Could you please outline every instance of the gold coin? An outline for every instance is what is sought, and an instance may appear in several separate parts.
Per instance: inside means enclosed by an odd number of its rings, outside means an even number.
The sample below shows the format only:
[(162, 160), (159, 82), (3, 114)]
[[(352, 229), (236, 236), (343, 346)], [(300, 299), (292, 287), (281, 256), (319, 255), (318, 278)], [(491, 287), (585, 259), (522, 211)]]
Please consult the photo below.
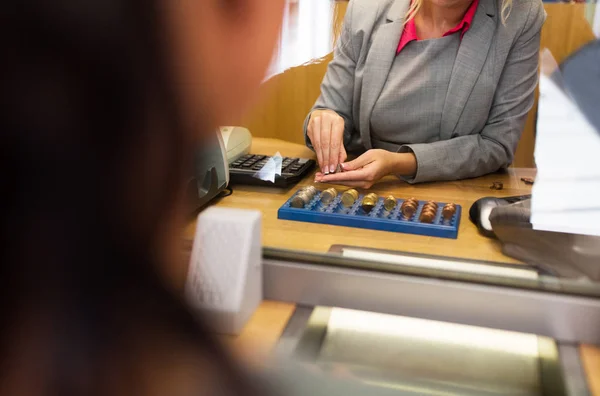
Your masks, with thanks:
[(365, 199), (368, 200), (370, 203), (371, 201), (376, 204), (379, 198), (375, 193), (370, 193), (364, 196), (366, 197), (363, 198), (363, 202)]
[(384, 207), (387, 211), (391, 211), (396, 207), (397, 203), (396, 199), (391, 195), (387, 197), (386, 197), (384, 201)]
[(349, 189), (343, 193), (341, 198), (342, 202), (342, 204), (346, 207), (350, 207), (355, 203), (358, 198), (358, 192), (354, 189)]
[(378, 197), (375, 193), (371, 193), (363, 197), (362, 203), (362, 207), (365, 212), (370, 213), (370, 212), (376, 205), (378, 201)]
[(321, 202), (325, 204), (328, 204), (332, 202), (337, 196), (337, 190), (334, 188), (330, 188), (326, 190), (321, 194)]
[(370, 213), (375, 206), (374, 204), (369, 203), (365, 203), (363, 202), (362, 206), (363, 210), (367, 213)]

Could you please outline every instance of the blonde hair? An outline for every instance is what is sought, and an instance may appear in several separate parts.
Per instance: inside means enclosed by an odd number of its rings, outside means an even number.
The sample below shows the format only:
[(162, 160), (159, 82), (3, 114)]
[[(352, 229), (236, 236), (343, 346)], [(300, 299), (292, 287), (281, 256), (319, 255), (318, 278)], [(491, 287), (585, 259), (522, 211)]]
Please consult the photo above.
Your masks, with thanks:
[[(406, 15), (405, 24), (414, 18), (422, 6), (423, 0), (412, 0), (408, 11)], [(511, 12), (512, 8), (513, 0), (502, 0), (501, 15), (502, 23), (505, 24)]]

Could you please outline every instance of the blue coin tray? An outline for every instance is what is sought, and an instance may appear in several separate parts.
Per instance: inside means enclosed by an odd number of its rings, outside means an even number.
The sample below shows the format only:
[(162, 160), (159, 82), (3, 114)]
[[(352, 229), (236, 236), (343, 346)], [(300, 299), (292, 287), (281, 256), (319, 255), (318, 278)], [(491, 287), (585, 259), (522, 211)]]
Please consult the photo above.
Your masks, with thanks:
[(411, 219), (406, 219), (399, 210), (404, 199), (397, 199), (397, 206), (391, 211), (387, 211), (384, 207), (384, 198), (380, 197), (375, 207), (368, 213), (362, 209), (361, 204), (364, 195), (360, 195), (358, 200), (349, 208), (344, 207), (341, 202), (341, 193), (330, 204), (323, 204), (320, 200), (320, 190), (304, 208), (294, 208), (289, 204), (298, 191), (277, 211), (279, 219), (325, 224), (386, 231), (455, 239), (457, 238), (461, 214), (461, 205), (456, 205), (456, 214), (448, 221), (444, 220), (441, 213), (445, 203), (437, 202), (438, 208), (435, 219), (432, 223), (423, 223), (418, 220), (423, 206), (428, 201), (420, 201), (417, 211)]

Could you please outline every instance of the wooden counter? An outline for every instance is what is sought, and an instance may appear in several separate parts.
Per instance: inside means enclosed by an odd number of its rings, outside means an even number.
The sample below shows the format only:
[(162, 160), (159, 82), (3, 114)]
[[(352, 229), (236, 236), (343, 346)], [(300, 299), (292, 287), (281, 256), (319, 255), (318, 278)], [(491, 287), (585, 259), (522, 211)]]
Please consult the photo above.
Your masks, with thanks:
[[(517, 261), (504, 256), (497, 241), (479, 235), (477, 229), (469, 220), (468, 211), (473, 202), (484, 196), (513, 196), (531, 193), (531, 188), (519, 179), (524, 176), (531, 177), (535, 175), (535, 170), (510, 168), (506, 173), (489, 175), (482, 178), (463, 181), (410, 185), (392, 177), (374, 187), (370, 190), (383, 196), (391, 194), (399, 198), (413, 197), (424, 200), (433, 200), (461, 204), (463, 209), (458, 240), (413, 235), (281, 220), (277, 220), (277, 211), (296, 190), (302, 186), (314, 184), (312, 175), (290, 190), (269, 189), (240, 186), (234, 186), (232, 195), (219, 201), (216, 206), (260, 210), (263, 214), (263, 246), (324, 253), (334, 244), (339, 244), (413, 252), (437, 254), (465, 258), (516, 263)], [(273, 155), (278, 151), (285, 156), (308, 157), (313, 158), (314, 154), (304, 146), (275, 139), (258, 139), (255, 142), (252, 152)], [(501, 191), (491, 190), (490, 186), (496, 181), (502, 182), (505, 188)], [(191, 240), (196, 226), (191, 223), (185, 234)], [(326, 185), (316, 185), (321, 189)]]

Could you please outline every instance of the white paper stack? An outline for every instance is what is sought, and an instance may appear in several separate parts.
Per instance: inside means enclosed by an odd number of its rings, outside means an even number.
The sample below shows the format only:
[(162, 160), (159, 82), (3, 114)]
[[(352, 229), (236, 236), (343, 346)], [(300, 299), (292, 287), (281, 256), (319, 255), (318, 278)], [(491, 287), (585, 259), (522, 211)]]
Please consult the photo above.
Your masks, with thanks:
[(535, 184), (533, 188), (531, 221), (534, 229), (588, 235), (600, 235), (600, 134), (588, 121), (575, 103), (563, 89), (559, 78), (542, 75), (540, 79), (540, 92), (535, 153), (538, 172)]

